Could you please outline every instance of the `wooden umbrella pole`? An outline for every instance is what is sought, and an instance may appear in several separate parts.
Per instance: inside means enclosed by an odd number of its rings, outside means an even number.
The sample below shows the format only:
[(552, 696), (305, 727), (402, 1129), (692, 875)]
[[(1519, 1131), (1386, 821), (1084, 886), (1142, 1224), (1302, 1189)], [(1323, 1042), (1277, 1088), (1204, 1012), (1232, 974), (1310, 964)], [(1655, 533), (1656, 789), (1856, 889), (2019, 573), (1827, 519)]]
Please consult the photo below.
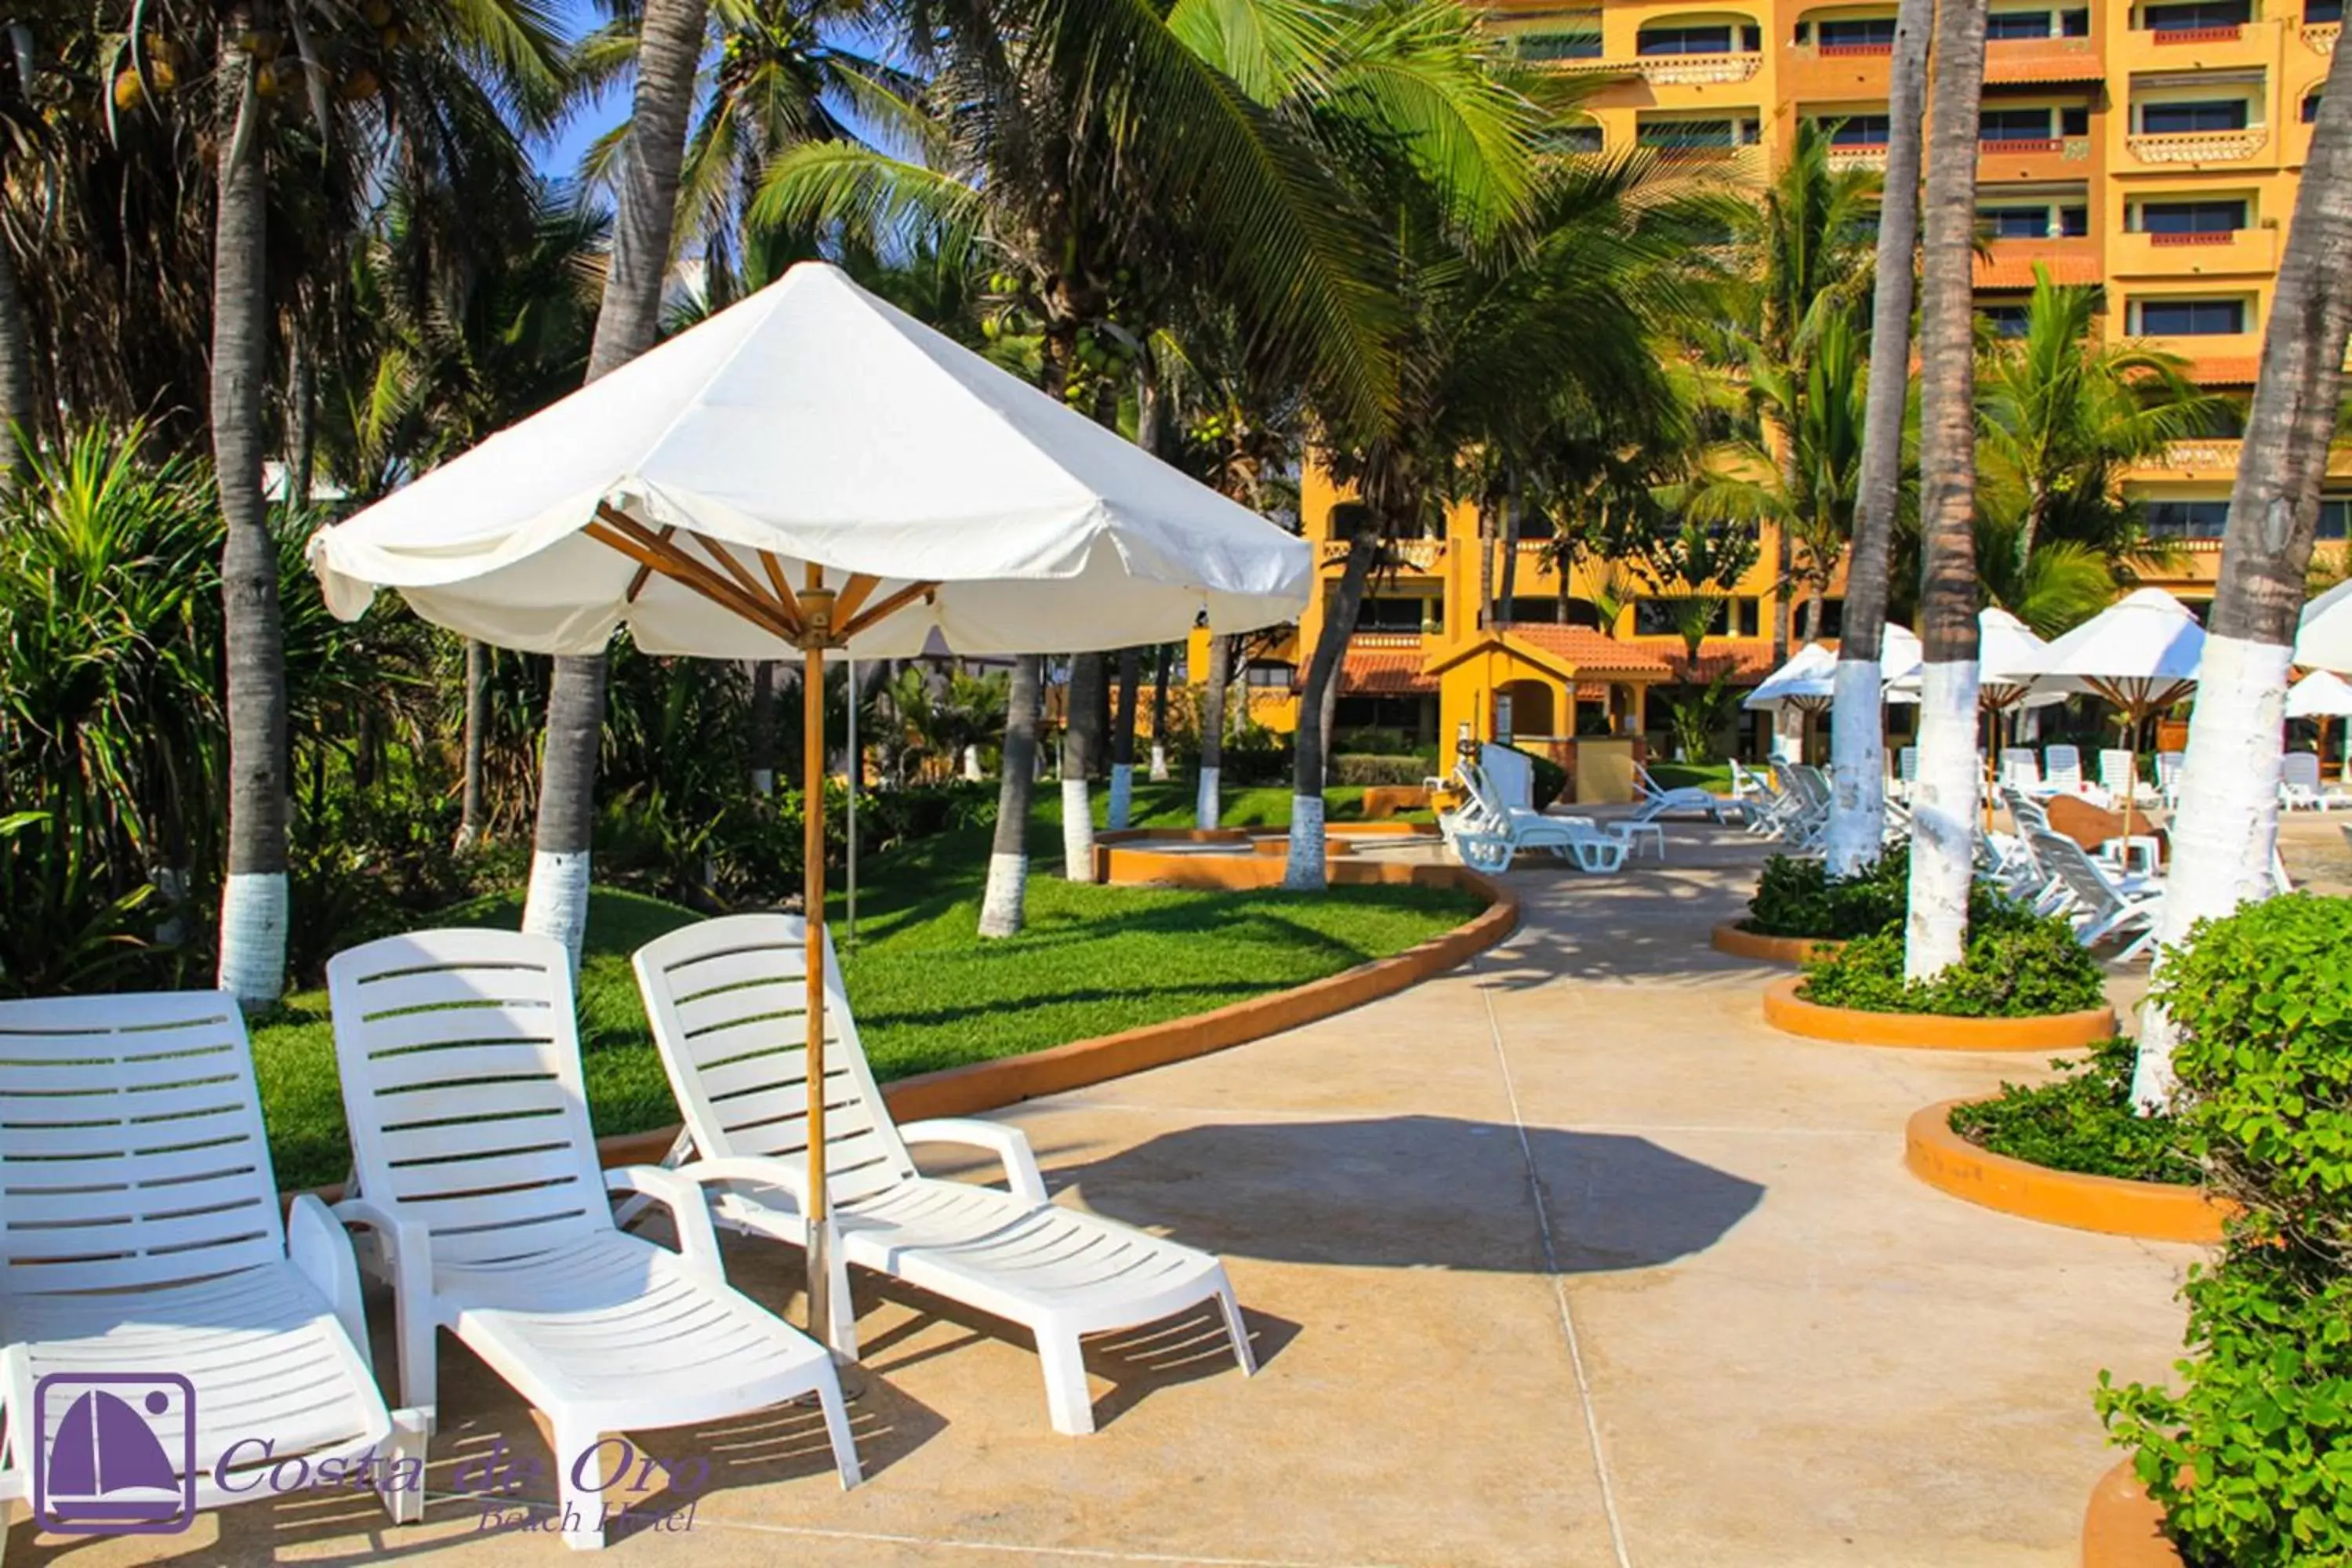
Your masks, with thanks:
[(833, 1344), (832, 1228), (827, 1184), (824, 1068), (824, 648), (832, 633), (833, 595), (822, 587), (822, 569), (811, 564), (799, 600), (803, 624), (803, 764), (805, 984), (808, 1169), (807, 1204), (810, 1333), (823, 1343)]

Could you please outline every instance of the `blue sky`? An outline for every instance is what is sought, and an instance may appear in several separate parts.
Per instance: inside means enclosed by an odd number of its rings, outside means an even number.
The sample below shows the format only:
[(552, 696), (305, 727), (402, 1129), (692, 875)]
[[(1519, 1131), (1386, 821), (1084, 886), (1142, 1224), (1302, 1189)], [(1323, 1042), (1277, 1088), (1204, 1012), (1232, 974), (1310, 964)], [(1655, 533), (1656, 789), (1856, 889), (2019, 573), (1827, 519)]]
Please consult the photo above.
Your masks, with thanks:
[[(570, 177), (585, 148), (606, 130), (625, 118), (629, 108), (625, 94), (607, 94), (604, 100), (583, 104), (555, 139), (552, 146), (538, 150), (538, 164), (544, 174)], [(567, 37), (578, 38), (601, 22), (602, 12), (593, 0), (555, 0), (556, 13)]]

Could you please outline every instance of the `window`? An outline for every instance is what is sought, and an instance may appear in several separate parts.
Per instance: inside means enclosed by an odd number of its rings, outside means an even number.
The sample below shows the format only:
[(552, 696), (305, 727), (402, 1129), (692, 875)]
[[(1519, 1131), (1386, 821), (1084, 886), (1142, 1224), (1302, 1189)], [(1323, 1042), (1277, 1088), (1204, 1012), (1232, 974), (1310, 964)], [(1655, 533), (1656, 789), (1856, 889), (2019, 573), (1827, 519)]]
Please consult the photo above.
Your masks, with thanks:
[(2087, 205), (2062, 205), (2058, 210), (2060, 222), (2059, 232), (2063, 237), (2084, 237), (2087, 235)]
[(2194, 300), (2165, 299), (2134, 301), (2133, 310), (2137, 318), (2137, 332), (2152, 336), (2183, 336), (2238, 334), (2245, 331), (2245, 302), (2238, 300)]
[(1418, 595), (1367, 595), (1360, 605), (1357, 626), (1360, 630), (1399, 631), (1420, 631), (1424, 624), (1424, 618), (1434, 616), (1437, 600)]
[(1719, 149), (1753, 144), (1758, 139), (1758, 122), (1753, 121), (1712, 120), (1655, 121), (1638, 127), (1637, 140), (1642, 146), (1673, 150)]
[(2042, 38), (2051, 36), (2050, 14), (2043, 11), (2024, 11), (2021, 12), (1992, 12), (1987, 18), (1987, 39), (2028, 38)]
[(1871, 49), (1892, 49), (1896, 20), (1890, 16), (1882, 18), (1824, 20), (1819, 25), (1819, 42), (1822, 48)]
[(1602, 54), (1602, 37), (1596, 19), (1587, 29), (1520, 33), (1515, 39), (1516, 52), (1523, 59), (1537, 61), (1553, 61), (1600, 58)]
[(2087, 37), (2090, 30), (2090, 12), (2086, 9), (2061, 10), (2059, 16), (2061, 36), (2067, 37)]
[(1887, 114), (1858, 114), (1830, 122), (1832, 145), (1841, 147), (1882, 147), (1887, 144), (1890, 136), (1891, 120)]
[(2005, 338), (2024, 337), (2028, 327), (2028, 307), (2022, 303), (2000, 303), (1978, 306), (1977, 315), (1988, 324), (1994, 335)]
[(1507, 603), (1497, 603), (1497, 616), (1515, 624), (1556, 624), (1560, 620), (1561, 608), (1559, 600), (1555, 596), (1516, 596)]
[(2231, 132), (2246, 129), (2249, 121), (2249, 105), (2243, 99), (2234, 100), (2152, 102), (2140, 106), (2140, 132), (2151, 135)]
[(2319, 90), (2315, 89), (2305, 96), (2301, 104), (2300, 117), (2303, 123), (2312, 123), (2315, 121), (2322, 94)]
[(2343, 12), (2342, 0), (2305, 0), (2303, 11), (2303, 20), (2305, 25), (2318, 25), (2341, 23)]
[(1842, 633), (1843, 602), (1842, 598), (1825, 598), (1821, 606), (1820, 624), (1814, 629), (1814, 636), (1821, 637), (1838, 637)]
[(2148, 531), (2155, 536), (2176, 538), (2217, 539), (2222, 536), (2226, 524), (2229, 503), (2226, 499), (2189, 500), (2149, 500), (2144, 504), (2143, 514)]
[(1246, 668), (1244, 679), (1245, 685), (1252, 688), (1289, 688), (1294, 684), (1297, 672), (1296, 666), (1290, 663), (1276, 661), (1252, 661)]
[(2192, 235), (2233, 233), (2247, 226), (2247, 203), (2242, 200), (2199, 200), (2143, 203), (2140, 207), (2141, 229), (2151, 235)]
[[(1682, 636), (1682, 618), (1685, 602), (1678, 598), (1637, 599), (1635, 605), (1635, 633), (1645, 636)], [(1729, 626), (1729, 601), (1717, 601), (1708, 620), (1705, 636), (1726, 636)]]
[(2180, 0), (2177, 3), (2147, 5), (2144, 9), (2145, 27), (2156, 32), (2194, 31), (2241, 26), (2251, 20), (2251, 0)]
[(2345, 540), (2347, 536), (2348, 514), (2352, 514), (2352, 501), (2341, 497), (2323, 498), (2320, 508), (2315, 536), (2319, 540)]
[(1637, 39), (1637, 54), (1643, 56), (1705, 55), (1733, 53), (1732, 28), (1727, 24), (1697, 26), (1653, 27), (1642, 29)]
[(2088, 134), (2088, 106), (2062, 107), (2059, 112), (2061, 136), (2080, 136)]
[(1980, 216), (1990, 237), (1997, 239), (2038, 238), (2046, 237), (2050, 231), (2049, 211), (2045, 206), (2008, 206), (1981, 209)]
[(1743, 637), (1755, 637), (1761, 635), (1763, 600), (1757, 598), (1743, 598), (1736, 601), (1738, 614), (1738, 627), (1737, 635)]
[(2016, 141), (2046, 141), (2051, 139), (2051, 110), (2046, 108), (1987, 108), (1980, 113), (1979, 142), (1991, 142)]
[(1601, 125), (1588, 121), (1548, 129), (1538, 134), (1538, 151), (1553, 154), (1595, 154), (1603, 151), (1603, 133)]

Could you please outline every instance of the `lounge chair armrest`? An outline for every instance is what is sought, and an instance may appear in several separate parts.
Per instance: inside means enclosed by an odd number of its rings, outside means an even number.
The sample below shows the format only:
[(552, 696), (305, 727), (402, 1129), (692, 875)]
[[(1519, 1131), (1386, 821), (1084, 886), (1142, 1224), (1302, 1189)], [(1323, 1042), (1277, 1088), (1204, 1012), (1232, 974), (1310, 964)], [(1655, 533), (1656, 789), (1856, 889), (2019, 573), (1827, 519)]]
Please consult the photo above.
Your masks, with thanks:
[(1003, 1164), (1010, 1192), (1024, 1201), (1039, 1205), (1049, 1201), (1045, 1183), (1025, 1133), (1016, 1127), (978, 1119), (941, 1118), (913, 1122), (898, 1129), (902, 1142), (910, 1146), (921, 1143), (952, 1143), (993, 1151)]
[(804, 1156), (792, 1159), (761, 1156), (719, 1156), (696, 1159), (667, 1173), (673, 1177), (698, 1186), (732, 1183), (771, 1186), (783, 1190), (792, 1199), (796, 1208), (803, 1207), (807, 1187)]
[(331, 1207), (333, 1216), (346, 1226), (362, 1226), (374, 1231), (389, 1257), (396, 1295), (410, 1297), (415, 1310), (431, 1311), (434, 1294), (430, 1230), (420, 1221), (398, 1214), (396, 1207), (363, 1196), (344, 1199)]
[(642, 1195), (662, 1205), (669, 1211), (679, 1243), (678, 1251), (692, 1268), (723, 1283), (726, 1269), (702, 1184), (659, 1166), (634, 1165), (608, 1168), (604, 1172), (607, 1193), (627, 1192)]
[(287, 1219), (288, 1253), (292, 1266), (325, 1298), (357, 1350), (364, 1357), (369, 1342), (356, 1257), (346, 1230), (320, 1198), (305, 1192), (293, 1198)]

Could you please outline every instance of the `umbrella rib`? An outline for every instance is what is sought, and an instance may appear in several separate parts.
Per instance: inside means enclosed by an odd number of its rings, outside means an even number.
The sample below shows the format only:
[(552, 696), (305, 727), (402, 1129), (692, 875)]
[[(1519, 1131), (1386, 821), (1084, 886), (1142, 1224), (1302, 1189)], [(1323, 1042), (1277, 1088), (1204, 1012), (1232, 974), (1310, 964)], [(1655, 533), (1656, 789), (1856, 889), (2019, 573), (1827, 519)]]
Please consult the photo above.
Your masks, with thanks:
[(766, 602), (764, 588), (722, 542), (695, 532), (688, 536), (731, 577), (746, 595), (756, 601)]
[(761, 549), (757, 553), (778, 601), (783, 607), (787, 617), (797, 626), (804, 625), (805, 621), (797, 597), (792, 589), (779, 560), (772, 550)]
[(940, 585), (935, 581), (918, 581), (909, 584), (836, 629), (835, 636), (844, 640), (886, 618), (919, 597), (929, 599)]
[(835, 603), (834, 615), (836, 623), (846, 624), (855, 620), (859, 610), (880, 583), (880, 578), (866, 574), (853, 573)]
[(776, 607), (742, 595), (731, 583), (628, 518), (607, 512), (601, 520), (589, 522), (583, 532), (655, 572), (672, 580), (787, 642), (797, 642), (799, 627), (785, 624)]
[[(635, 602), (653, 573), (653, 567), (650, 563), (641, 564), (632, 579), (625, 595), (625, 602), (632, 604)], [(665, 525), (658, 534), (659, 541), (667, 542), (676, 532), (674, 525)]]

